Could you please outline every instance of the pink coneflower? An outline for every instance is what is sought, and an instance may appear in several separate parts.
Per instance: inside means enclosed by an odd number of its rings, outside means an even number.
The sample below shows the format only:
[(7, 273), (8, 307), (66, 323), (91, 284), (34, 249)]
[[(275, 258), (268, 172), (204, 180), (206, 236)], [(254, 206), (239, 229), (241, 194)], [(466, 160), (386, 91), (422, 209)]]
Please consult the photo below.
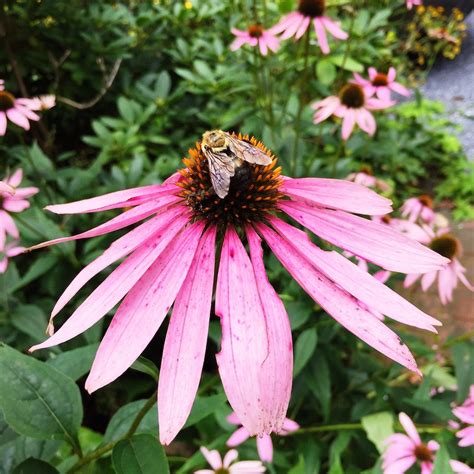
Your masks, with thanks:
[(29, 120), (37, 121), (40, 117), (28, 107), (31, 99), (27, 99), (21, 98), (17, 99), (9, 92), (4, 90), (3, 85), (0, 89), (0, 136), (5, 135), (7, 126), (7, 119), (25, 130), (29, 130), (30, 127)]
[(317, 38), (321, 51), (327, 55), (330, 51), (326, 32), (330, 33), (333, 37), (342, 40), (348, 39), (348, 34), (341, 29), (338, 23), (325, 15), (325, 0), (299, 0), (297, 10), (286, 15), (272, 28), (272, 33), (283, 33), (280, 39), (287, 39), (294, 36), (297, 39), (301, 38), (310, 26), (311, 21), (313, 24)]
[(376, 130), (376, 122), (370, 111), (375, 110), (384, 109), (393, 105), (393, 102), (388, 102), (372, 97), (368, 97), (362, 87), (357, 84), (349, 83), (342, 88), (338, 96), (330, 96), (322, 100), (312, 104), (312, 108), (316, 111), (313, 117), (313, 122), (317, 124), (325, 120), (332, 115), (342, 118), (342, 139), (347, 140), (350, 136), (356, 123), (358, 124), (360, 128), (368, 134), (373, 135)]
[(52, 94), (47, 95), (43, 95), (30, 99), (26, 106), (32, 110), (39, 111), (44, 111), (53, 108), (56, 104), (56, 96)]
[(13, 195), (15, 191), (14, 188), (13, 188), (6, 183), (2, 181), (0, 181), (0, 193), (8, 195)]
[[(273, 458), (273, 445), (271, 436), (266, 434), (256, 438), (257, 451), (261, 460), (265, 462), (272, 462)], [(246, 441), (251, 435), (245, 427), (241, 426), (231, 435), (226, 444), (230, 447), (235, 447)], [(300, 427), (295, 421), (285, 418), (281, 429), (277, 434), (280, 436), (285, 436), (293, 432), (297, 431)], [(235, 425), (242, 425), (238, 417), (235, 413), (231, 413), (227, 418), (228, 422)]]
[(368, 70), (370, 80), (365, 79), (357, 73), (354, 73), (355, 82), (365, 89), (367, 96), (371, 97), (371, 96), (375, 95), (380, 99), (384, 101), (391, 101), (391, 91), (404, 96), (410, 96), (410, 91), (398, 82), (395, 82), (396, 74), (396, 69), (390, 66), (388, 73), (386, 74), (378, 72), (374, 67), (370, 67)]
[(474, 287), (469, 282), (464, 274), (466, 270), (461, 264), (459, 259), (462, 254), (462, 246), (460, 240), (450, 233), (450, 228), (434, 230), (425, 224), (422, 228), (413, 223), (410, 229), (406, 228), (405, 233), (414, 239), (426, 245), (434, 251), (450, 260), (449, 264), (441, 269), (428, 272), (422, 275), (418, 273), (407, 275), (404, 282), (404, 287), (408, 288), (421, 278), (421, 284), (423, 291), (427, 291), (436, 280), (438, 280), (438, 291), (442, 305), (452, 301), (453, 292), (457, 285), (459, 279), (470, 291), (474, 291)]
[[(449, 261), (415, 241), (386, 227), (353, 214), (383, 215), (391, 210), (390, 202), (369, 189), (344, 180), (320, 179), (289, 179), (281, 176), (276, 157), (254, 138), (234, 135), (266, 153), (272, 160), (268, 167), (244, 162), (235, 172), (227, 195), (221, 200), (213, 189), (207, 160), (198, 142), (184, 161), (186, 167), (162, 184), (130, 189), (68, 204), (49, 206), (50, 211), (60, 214), (75, 214), (129, 208), (110, 221), (81, 234), (44, 243), (40, 247), (76, 239), (95, 237), (132, 225), (146, 218), (151, 218), (117, 240), (104, 253), (82, 270), (60, 297), (51, 315), (50, 338), (31, 350), (54, 346), (79, 335), (100, 320), (123, 299), (101, 343), (86, 384), (87, 391), (92, 392), (114, 380), (129, 368), (151, 341), (174, 302), (163, 353), (158, 390), (160, 438), (163, 443), (169, 444), (184, 424), (191, 410), (202, 372), (213, 293), (216, 244), (222, 241), (215, 294), (215, 311), (222, 325), (221, 351), (217, 355), (220, 376), (230, 404), (251, 436), (281, 431), (289, 401), (292, 381), (292, 342), (289, 321), (283, 304), (266, 277), (261, 242), (262, 237), (284, 266), (312, 298), (343, 326), (370, 345), (411, 370), (418, 370), (413, 356), (397, 335), (358, 304), (357, 300), (370, 303), (371, 307), (398, 321), (432, 331), (439, 322), (421, 311), (338, 253), (324, 251), (312, 243), (307, 234), (276, 216), (282, 212), (327, 241), (386, 269), (406, 273), (436, 270)], [(52, 334), (52, 319), (91, 278), (110, 265), (125, 257), (124, 261), (98, 286), (56, 333)], [(249, 245), (250, 259), (242, 241), (244, 237)]]
[(406, 5), (409, 10), (410, 10), (414, 7), (412, 6), (419, 6), (423, 4), (423, 1), (421, 0), (406, 0)]
[(407, 199), (404, 203), (401, 208), (402, 216), (407, 218), (411, 222), (415, 222), (419, 219), (424, 222), (431, 224), (435, 218), (435, 214), (433, 210), (433, 201), (431, 197), (427, 195), (420, 195), (420, 196)]
[(260, 461), (241, 461), (234, 463), (238, 456), (238, 452), (233, 449), (227, 452), (227, 453), (222, 460), (220, 453), (216, 450), (209, 451), (206, 447), (201, 447), (200, 450), (212, 469), (196, 470), (194, 474), (258, 474), (263, 473), (267, 470)]
[(364, 168), (358, 172), (349, 174), (345, 179), (367, 187), (386, 192), (390, 190), (390, 185), (385, 181), (374, 176), (369, 168)]
[(279, 41), (272, 29), (268, 30), (264, 30), (260, 24), (253, 25), (250, 25), (246, 31), (239, 30), (235, 28), (232, 28), (232, 33), (237, 37), (231, 44), (230, 48), (233, 52), (245, 44), (248, 44), (254, 47), (258, 45), (262, 55), (266, 56), (269, 50), (275, 52), (279, 49)]
[(0, 249), (5, 243), (7, 234), (14, 239), (19, 239), (19, 233), (15, 223), (9, 212), (19, 213), (30, 207), (30, 203), (26, 200), (38, 192), (38, 188), (34, 187), (18, 188), (23, 178), (23, 171), (19, 169), (11, 176), (6, 178), (1, 184), (9, 188), (4, 190), (0, 189)]
[(456, 435), (460, 439), (459, 446), (466, 447), (474, 445), (474, 385), (471, 384), (468, 398), (464, 401), (463, 405), (460, 406), (453, 409), (453, 414), (458, 418), (464, 423), (470, 425), (457, 432)]
[[(383, 455), (383, 463), (382, 468), (384, 474), (402, 474), (409, 470), (415, 463), (420, 463), (421, 474), (432, 474), (436, 452), (440, 446), (436, 441), (432, 440), (425, 444), (422, 441), (411, 419), (404, 413), (399, 413), (399, 421), (407, 434), (396, 433), (388, 437), (386, 441), (387, 447)], [(450, 460), (451, 469), (456, 473), (463, 474), (473, 473), (472, 469), (468, 466), (458, 461)]]
[(0, 247), (0, 274), (5, 273), (8, 267), (8, 259), (18, 255), (25, 251), (25, 247), (18, 246), (18, 241), (14, 241), (7, 243)]

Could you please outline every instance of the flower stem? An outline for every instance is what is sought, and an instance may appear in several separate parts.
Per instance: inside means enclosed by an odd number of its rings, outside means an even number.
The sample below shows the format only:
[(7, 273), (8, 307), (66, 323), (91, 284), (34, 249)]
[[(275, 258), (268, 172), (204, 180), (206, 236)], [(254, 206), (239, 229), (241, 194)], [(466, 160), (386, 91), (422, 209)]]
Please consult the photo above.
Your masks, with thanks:
[[(288, 434), (288, 436), (291, 436), (309, 433), (322, 432), (342, 431), (349, 430), (364, 430), (362, 423), (342, 423), (340, 424), (335, 424), (323, 425), (301, 428), (294, 432)], [(417, 428), (419, 432), (423, 432), (436, 433), (446, 428), (443, 426), (438, 425), (420, 424), (416, 424)]]
[(78, 460), (67, 472), (67, 474), (75, 473), (85, 465), (99, 458), (103, 455), (112, 450), (118, 442), (130, 438), (135, 433), (144, 417), (155, 403), (156, 399), (156, 392), (147, 401), (145, 404), (135, 417), (129, 429), (125, 435), (117, 440), (106, 444), (100, 447)]

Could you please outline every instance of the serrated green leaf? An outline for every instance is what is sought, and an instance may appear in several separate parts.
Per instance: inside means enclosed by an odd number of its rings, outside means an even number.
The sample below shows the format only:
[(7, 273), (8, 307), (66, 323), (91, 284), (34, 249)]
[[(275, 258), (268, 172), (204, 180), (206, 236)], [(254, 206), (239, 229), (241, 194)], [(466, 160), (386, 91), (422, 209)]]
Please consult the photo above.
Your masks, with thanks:
[(114, 468), (117, 474), (169, 474), (169, 466), (163, 448), (159, 443), (156, 438), (148, 434), (138, 434), (126, 440), (120, 441), (114, 448), (112, 454), (112, 460)]

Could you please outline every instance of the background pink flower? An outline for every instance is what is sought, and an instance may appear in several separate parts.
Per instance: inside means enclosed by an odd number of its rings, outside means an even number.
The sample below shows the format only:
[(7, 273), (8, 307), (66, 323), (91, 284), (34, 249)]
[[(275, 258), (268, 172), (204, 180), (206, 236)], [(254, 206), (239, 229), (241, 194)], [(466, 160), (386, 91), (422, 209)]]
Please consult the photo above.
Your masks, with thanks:
[(403, 217), (407, 217), (410, 222), (415, 222), (419, 219), (424, 222), (431, 224), (435, 218), (435, 214), (433, 210), (433, 201), (431, 197), (427, 195), (421, 195), (416, 197), (410, 198), (405, 201), (400, 209)]
[(4, 90), (3, 85), (0, 91), (0, 136), (5, 135), (7, 127), (7, 120), (9, 120), (13, 123), (26, 130), (30, 128), (29, 120), (37, 121), (40, 117), (29, 108), (31, 99), (20, 98), (18, 99), (13, 96), (10, 92)]
[(423, 1), (421, 0), (406, 0), (406, 5), (409, 10), (410, 10), (414, 7), (412, 6), (418, 6), (423, 4)]
[(302, 37), (310, 26), (311, 22), (313, 24), (318, 43), (323, 53), (327, 55), (330, 51), (327, 35), (327, 32), (335, 38), (342, 40), (348, 39), (348, 34), (341, 29), (338, 23), (325, 15), (325, 0), (299, 0), (297, 10), (282, 17), (278, 23), (272, 29), (273, 33), (282, 33), (281, 39), (287, 39), (291, 37), (298, 39)]
[(342, 127), (341, 134), (343, 139), (346, 140), (350, 137), (356, 124), (369, 135), (373, 135), (376, 130), (376, 122), (370, 111), (384, 109), (393, 105), (393, 102), (388, 102), (372, 97), (368, 97), (362, 87), (357, 84), (350, 83), (342, 88), (338, 96), (331, 96), (312, 104), (312, 108), (316, 111), (313, 117), (313, 122), (317, 124), (325, 120), (332, 115), (342, 118)]
[(249, 26), (247, 31), (242, 31), (232, 27), (232, 32), (236, 37), (230, 47), (232, 51), (239, 49), (242, 45), (247, 44), (251, 46), (258, 46), (262, 55), (266, 56), (269, 50), (276, 52), (279, 47), (279, 40), (271, 29), (269, 30), (264, 30), (262, 26), (258, 24)]
[(24, 252), (25, 248), (17, 245), (19, 244), (16, 240), (11, 242), (7, 243), (0, 247), (0, 274), (6, 272), (8, 265), (8, 259), (18, 255)]
[(201, 447), (200, 450), (212, 469), (207, 469), (195, 471), (195, 474), (219, 474), (223, 473), (236, 474), (258, 474), (263, 473), (267, 470), (260, 461), (241, 461), (234, 463), (238, 456), (238, 452), (233, 449), (227, 452), (227, 453), (222, 460), (220, 453), (216, 450), (209, 450), (205, 447)]
[(379, 99), (386, 101), (391, 101), (391, 91), (404, 96), (410, 96), (410, 91), (398, 82), (395, 82), (396, 74), (395, 68), (390, 67), (387, 74), (379, 73), (374, 67), (370, 67), (368, 70), (370, 80), (365, 79), (357, 73), (354, 72), (355, 82), (364, 88), (369, 98), (375, 94)]
[(457, 432), (456, 435), (460, 439), (459, 446), (466, 447), (474, 445), (474, 385), (471, 385), (469, 392), (469, 395), (462, 405), (453, 409), (453, 414), (458, 418), (464, 423), (470, 425)]
[[(265, 462), (272, 462), (273, 458), (273, 443), (270, 435), (264, 435), (256, 438), (257, 449), (260, 459)], [(250, 437), (250, 433), (242, 426), (236, 430), (226, 442), (227, 446), (231, 447), (235, 447), (243, 443)], [(277, 434), (280, 436), (285, 436), (288, 434), (298, 430), (299, 426), (295, 421), (285, 418), (281, 429)], [(235, 425), (242, 425), (237, 415), (233, 411), (227, 418), (228, 422)]]
[(368, 172), (366, 171), (360, 171), (358, 172), (349, 174), (345, 179), (370, 188), (374, 188), (379, 190), (383, 192), (386, 192), (390, 190), (390, 185), (385, 181), (381, 179), (377, 178)]

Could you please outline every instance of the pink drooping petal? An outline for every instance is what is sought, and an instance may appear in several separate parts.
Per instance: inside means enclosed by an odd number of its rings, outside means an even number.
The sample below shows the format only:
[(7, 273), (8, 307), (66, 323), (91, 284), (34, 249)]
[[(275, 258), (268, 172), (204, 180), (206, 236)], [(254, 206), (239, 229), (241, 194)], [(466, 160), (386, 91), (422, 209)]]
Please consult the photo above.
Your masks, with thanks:
[[(156, 216), (142, 224), (115, 241), (98, 257), (84, 268), (80, 272), (68, 286), (58, 300), (52, 311), (51, 317), (54, 318), (59, 312), (88, 281), (108, 266), (131, 253), (144, 243), (151, 237), (156, 241), (160, 240), (165, 232), (175, 233), (184, 226), (188, 218), (181, 207), (175, 207)], [(172, 225), (169, 224), (176, 218)]]
[(388, 226), (341, 211), (317, 208), (304, 203), (289, 201), (281, 201), (279, 205), (281, 209), (302, 225), (306, 227), (323, 239), (366, 260), (374, 263), (388, 270), (405, 273), (424, 273), (435, 270), (448, 263), (448, 260), (417, 242), (392, 229)]
[(18, 100), (15, 106), (15, 110), (28, 119), (33, 121), (37, 121), (41, 119), (40, 118), (39, 115), (38, 115), (29, 108), (23, 105), (18, 103)]
[(185, 279), (195, 254), (204, 225), (201, 221), (184, 229), (159, 256), (124, 299), (113, 318), (99, 347), (90, 372), (85, 384), (86, 390), (90, 393), (113, 381), (129, 368), (145, 349), (158, 330), (175, 299)]
[(286, 25), (285, 30), (281, 36), (281, 39), (284, 40), (288, 39), (296, 34), (300, 26), (304, 21), (304, 16), (298, 13), (288, 21)]
[(322, 17), (321, 20), (327, 31), (334, 37), (341, 40), (346, 40), (348, 37), (348, 33), (347, 33), (341, 29), (339, 25), (334, 21), (328, 17)]
[(226, 421), (231, 424), (237, 425), (241, 425), (241, 423), (238, 417), (235, 413), (236, 412), (232, 412), (226, 417)]
[(342, 125), (342, 130), (341, 135), (343, 140), (348, 140), (354, 128), (356, 116), (354, 109), (348, 109), (345, 114), (343, 118)]
[(9, 120), (25, 130), (29, 130), (30, 126), (28, 119), (20, 111), (15, 108), (12, 108), (8, 110), (7, 109), (6, 114)]
[(1, 111), (0, 112), (0, 136), (4, 136), (6, 132), (7, 126), (7, 120), (5, 112)]
[(317, 17), (313, 19), (313, 23), (318, 43), (323, 54), (329, 54), (330, 50), (324, 24), (321, 18)]
[(303, 200), (322, 207), (326, 207), (360, 214), (375, 215), (384, 215), (392, 212), (391, 201), (379, 195), (368, 188), (346, 180), (318, 178), (300, 178), (298, 179), (286, 179), (280, 188), (280, 191), (297, 200)]
[(415, 360), (407, 347), (396, 334), (372, 314), (360, 306), (355, 299), (316, 269), (305, 257), (296, 253), (294, 247), (275, 232), (262, 224), (258, 224), (258, 230), (263, 236), (273, 252), (287, 270), (300, 285), (320, 306), (340, 324), (369, 345), (412, 371), (419, 373)]
[(440, 325), (440, 322), (420, 310), (382, 283), (337, 252), (328, 252), (322, 250), (312, 243), (305, 233), (277, 218), (273, 217), (270, 222), (290, 244), (294, 246), (295, 252), (299, 252), (329, 279), (369, 307), (405, 324), (435, 332), (433, 325)]
[[(1, 181), (0, 182), (0, 193), (9, 195), (13, 195), (15, 192), (15, 191), (7, 182)], [(2, 197), (5, 199), (5, 196)]]
[(257, 285), (257, 289), (265, 319), (267, 340), (266, 356), (261, 368), (260, 382), (262, 386), (262, 403), (266, 425), (264, 427), (267, 433), (280, 431), (284, 422), (291, 395), (293, 367), (293, 350), (291, 328), (286, 310), (280, 298), (269, 282), (264, 266), (261, 240), (252, 228), (248, 227), (246, 231), (250, 250), (251, 260)]
[(257, 449), (259, 456), (262, 461), (271, 463), (273, 459), (273, 447), (272, 440), (270, 435), (264, 435), (261, 437), (257, 437), (256, 441)]
[(184, 425), (192, 408), (198, 388), (203, 366), (207, 340), (213, 289), (215, 254), (216, 228), (211, 226), (202, 237), (185, 281), (176, 298), (164, 346), (158, 388), (158, 415), (160, 431), (160, 440), (162, 444), (168, 445)]
[(421, 440), (419, 435), (414, 424), (410, 418), (405, 413), (401, 412), (399, 415), (399, 420), (400, 422), (407, 434), (414, 443), (418, 445), (421, 444)]
[(300, 425), (296, 422), (293, 420), (286, 418), (283, 424), (282, 428), (282, 432), (277, 434), (284, 435), (294, 432), (300, 429)]
[[(43, 343), (33, 346), (30, 351), (53, 346), (69, 340), (85, 331), (97, 322), (121, 300), (134, 286), (150, 267), (179, 231), (179, 227), (172, 229), (170, 225), (160, 241), (150, 240), (144, 243), (123, 262), (99, 285), (69, 318), (58, 331)], [(49, 332), (52, 332), (51, 317)]]
[(474, 445), (474, 426), (470, 426), (461, 430), (456, 433), (456, 436), (461, 439), (458, 444), (462, 447), (466, 447)]
[(0, 210), (0, 234), (2, 230), (11, 236), (12, 238), (17, 239), (19, 238), (19, 232), (14, 221), (10, 215), (6, 212), (1, 209)]
[(373, 67), (369, 67), (368, 70), (368, 74), (371, 81), (373, 81), (377, 75), (378, 74), (376, 69)]
[(240, 427), (232, 434), (228, 440), (227, 439), (226, 445), (230, 447), (235, 447), (241, 444), (247, 440), (250, 437), (248, 432), (245, 427)]
[(259, 48), (262, 55), (265, 56), (268, 54), (268, 48), (266, 43), (263, 38), (259, 38), (261, 39), (258, 42)]
[(398, 94), (405, 96), (407, 96), (407, 97), (411, 95), (411, 92), (405, 87), (397, 82), (394, 82), (389, 85), (389, 87), (390, 89)]
[(420, 274), (408, 274), (405, 278), (403, 286), (405, 287), (403, 288), (407, 288), (413, 285), (422, 275)]
[(229, 450), (224, 457), (222, 465), (223, 468), (225, 469), (229, 468), (232, 463), (238, 458), (238, 454), (237, 450)]
[(433, 284), (436, 278), (438, 272), (437, 271), (433, 271), (427, 273), (423, 275), (421, 279), (421, 283), (423, 291), (427, 291), (429, 287)]
[(9, 185), (15, 188), (18, 187), (23, 179), (23, 169), (19, 168), (9, 177), (7, 181)]
[(23, 253), (24, 253), (25, 248), (20, 246), (16, 246), (16, 244), (14, 243), (9, 243), (11, 244), (7, 245), (6, 252), (7, 257), (9, 257), (9, 258), (17, 256)]
[(204, 447), (201, 447), (200, 450), (204, 457), (214, 470), (217, 470), (223, 467), (221, 456), (217, 450), (211, 450), (211, 451)]
[(416, 457), (414, 456), (410, 456), (402, 458), (385, 467), (384, 470), (384, 474), (402, 474), (406, 472), (412, 465), (416, 463)]
[(474, 474), (474, 469), (471, 468), (466, 464), (456, 460), (451, 460), (449, 461), (451, 469), (457, 474)]
[(376, 88), (376, 93), (378, 98), (383, 101), (389, 102), (391, 99), (391, 95), (390, 88), (386, 86), (380, 86)]
[(327, 103), (323, 104), (324, 101), (320, 101), (320, 103), (313, 104), (313, 108), (322, 107), (313, 115), (313, 123), (317, 124), (325, 120), (329, 117), (334, 114), (335, 110), (340, 106), (340, 102), (339, 98), (333, 97), (328, 97)]
[(309, 17), (305, 17), (301, 23), (295, 35), (295, 39), (298, 39), (302, 37), (307, 30), (310, 24), (311, 20), (311, 18)]
[(243, 37), (238, 37), (231, 43), (230, 48), (231, 51), (235, 51), (239, 49), (245, 44), (247, 43), (247, 39)]
[(453, 280), (453, 274), (452, 270), (449, 264), (447, 267), (439, 271), (438, 276), (438, 290), (441, 302), (444, 305), (452, 301), (453, 290), (456, 285), (456, 279), (454, 274), (454, 283)]
[(364, 131), (371, 136), (375, 133), (376, 129), (376, 122), (372, 114), (367, 110), (362, 108), (357, 111), (356, 116), (356, 120), (360, 128)]
[(170, 194), (180, 189), (173, 184), (167, 185), (151, 185), (119, 191), (88, 199), (65, 204), (51, 205), (44, 208), (56, 214), (71, 214), (95, 212), (118, 208), (127, 207), (134, 204), (134, 200), (138, 198), (147, 197), (153, 195)]
[[(124, 212), (112, 219), (96, 227), (82, 233), (72, 236), (60, 238), (38, 244), (29, 249), (32, 250), (75, 240), (100, 236), (118, 230), (136, 223), (181, 200), (177, 196), (169, 194), (137, 206)], [(184, 208), (181, 207), (183, 212)]]
[(266, 396), (261, 387), (262, 367), (267, 356), (268, 339), (265, 318), (257, 289), (257, 284), (250, 260), (234, 228), (228, 226), (223, 243), (217, 282), (216, 292), (215, 313), (221, 320), (222, 332), (221, 351), (216, 355), (219, 371), (228, 400), (243, 425), (251, 435), (261, 435), (265, 433), (265, 428), (268, 424), (262, 403)]

